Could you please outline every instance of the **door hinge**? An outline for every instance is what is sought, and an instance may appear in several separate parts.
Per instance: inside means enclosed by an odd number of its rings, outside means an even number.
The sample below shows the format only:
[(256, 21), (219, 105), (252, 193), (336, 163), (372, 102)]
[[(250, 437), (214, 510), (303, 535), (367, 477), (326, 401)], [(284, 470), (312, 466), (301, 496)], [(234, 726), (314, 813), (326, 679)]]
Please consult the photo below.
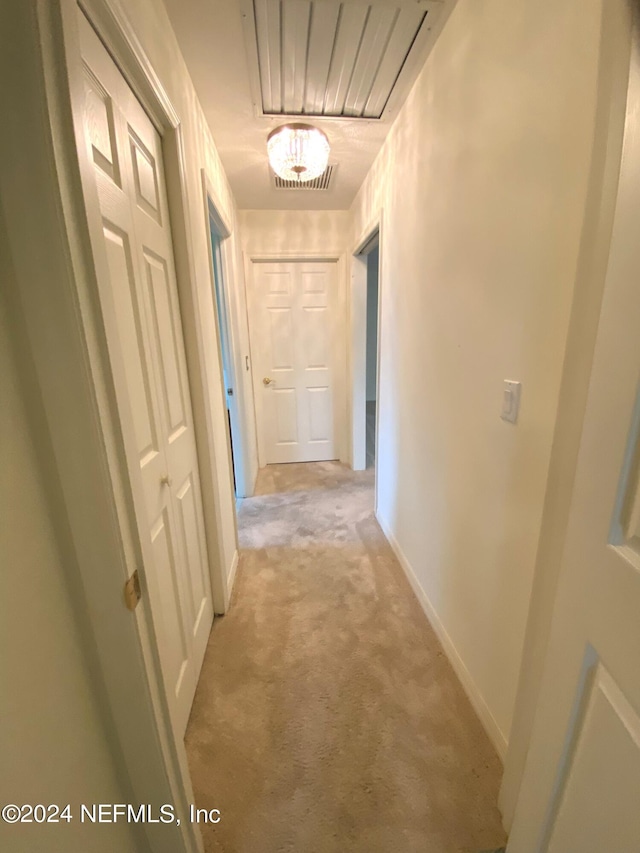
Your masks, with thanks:
[(129, 579), (126, 582), (124, 588), (124, 593), (125, 603), (128, 609), (131, 611), (135, 610), (141, 598), (141, 589), (138, 570), (136, 569)]
[(227, 394), (232, 397), (234, 392), (232, 387), (228, 387), (230, 388), (227, 388)]

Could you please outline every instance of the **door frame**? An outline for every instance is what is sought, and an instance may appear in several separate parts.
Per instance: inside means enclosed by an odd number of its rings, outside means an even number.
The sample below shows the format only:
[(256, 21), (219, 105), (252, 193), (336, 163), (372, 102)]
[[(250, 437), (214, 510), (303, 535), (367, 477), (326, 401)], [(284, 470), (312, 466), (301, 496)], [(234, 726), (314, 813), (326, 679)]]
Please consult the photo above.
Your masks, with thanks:
[[(245, 286), (234, 273), (237, 268), (234, 262), (234, 249), (229, 240), (233, 232), (233, 226), (224, 215), (223, 210), (207, 171), (204, 167), (201, 172), (205, 222), (209, 234), (210, 217), (214, 223), (220, 239), (220, 250), (222, 265), (221, 297), (224, 301), (229, 339), (229, 355), (234, 392), (230, 407), (231, 439), (228, 444), (230, 470), (235, 470), (237, 499), (249, 497), (253, 494), (255, 484), (253, 480), (249, 461), (251, 457), (250, 436), (250, 408), (247, 404), (243, 379), (244, 372), (250, 372), (250, 365), (243, 363), (240, 344), (239, 319), (229, 283), (233, 282), (236, 289)], [(212, 246), (208, 240), (211, 284), (214, 297), (216, 285)], [(217, 341), (222, 365), (222, 344), (216, 298), (213, 298), (217, 324)], [(233, 453), (231, 442), (238, 451), (237, 455)]]
[[(323, 262), (336, 264), (338, 290), (335, 308), (338, 321), (347, 316), (347, 301), (345, 281), (345, 255), (339, 252), (315, 253), (307, 253), (282, 251), (275, 253), (243, 253), (247, 294), (247, 311), (249, 322), (249, 345), (252, 346), (250, 327), (250, 319), (253, 310), (254, 288), (253, 265), (263, 263), (286, 263)], [(341, 321), (338, 331), (343, 341), (342, 352), (336, 355), (335, 367), (342, 360), (345, 369), (341, 372), (337, 369), (335, 377), (336, 405), (334, 422), (336, 430), (337, 460), (349, 464), (348, 414), (349, 406), (349, 391), (347, 382), (349, 351), (347, 325)], [(255, 412), (259, 468), (266, 467), (266, 451), (263, 437), (259, 429), (261, 406), (261, 386), (257, 372), (252, 369), (256, 362), (255, 355), (252, 349), (250, 358)]]
[(376, 449), (374, 470), (375, 482), (375, 510), (378, 503), (378, 448), (380, 401), (381, 326), (383, 286), (383, 212), (381, 208), (358, 237), (351, 252), (351, 269), (349, 299), (350, 347), (349, 372), (350, 384), (350, 408), (349, 412), (350, 432), (350, 463), (353, 470), (366, 470), (366, 376), (367, 300), (367, 256), (376, 237), (379, 252), (376, 383)]
[[(95, 233), (97, 196), (82, 130), (74, 120), (74, 107), (84, 99), (76, 0), (33, 0), (19, 18), (25, 50), (17, 59), (23, 101), (15, 117), (15, 142), (6, 140), (15, 168), (2, 185), (17, 282), (17, 300), (44, 407), (51, 446), (51, 476), (63, 494), (58, 524), (70, 557), (65, 564), (76, 613), (120, 784), (131, 803), (173, 803), (181, 825), (145, 824), (139, 830), (153, 853), (202, 853), (201, 833), (188, 818), (193, 796), (184, 747), (172, 729), (149, 602), (146, 591), (133, 614), (124, 607), (123, 583), (141, 563), (142, 556), (132, 493), (137, 486), (128, 473), (123, 436), (128, 416), (116, 407), (113, 368), (108, 352), (98, 289), (109, 269)], [(163, 152), (180, 302), (193, 407), (215, 612), (225, 612), (229, 593), (226, 574), (211, 543), (222, 539), (211, 504), (222, 488), (216, 480), (210, 414), (207, 408), (204, 355), (207, 348), (197, 323), (195, 265), (188, 212), (185, 160), (181, 121), (144, 52), (118, 0), (81, 0), (80, 4), (163, 138)], [(23, 197), (38, 198), (43, 215), (38, 221), (39, 252), (33, 252), (33, 216)]]

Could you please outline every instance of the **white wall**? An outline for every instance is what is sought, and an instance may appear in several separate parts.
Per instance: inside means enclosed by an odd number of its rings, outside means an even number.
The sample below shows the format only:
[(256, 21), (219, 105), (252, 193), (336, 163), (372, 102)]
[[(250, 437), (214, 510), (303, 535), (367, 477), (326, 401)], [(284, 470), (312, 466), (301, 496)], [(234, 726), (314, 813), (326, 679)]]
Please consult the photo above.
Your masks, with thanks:
[[(459, 0), (353, 206), (355, 244), (382, 207), (381, 358), (379, 385), (379, 517), (409, 564), (459, 671), (501, 752), (509, 736), (543, 504), (589, 171), (595, 104), (600, 2), (544, 0), (533, 5), (526, 0)], [(499, 420), (503, 381), (506, 377), (523, 383), (521, 414), (517, 427)]]
[(0, 776), (0, 803), (71, 803), (76, 817), (71, 823), (12, 826), (0, 821), (0, 849), (25, 851), (46, 850), (53, 853), (81, 850), (129, 853), (144, 848), (136, 828), (123, 824), (96, 826), (80, 823), (77, 816), (79, 802), (130, 802), (130, 796), (116, 773), (112, 745), (108, 743), (85, 650), (74, 616), (66, 574), (52, 519), (55, 514), (42, 470), (47, 448), (41, 443), (37, 452), (24, 397), (24, 388), (34, 389), (25, 357), (12, 349), (12, 332), (5, 301), (8, 285), (5, 249), (0, 244), (0, 267), (3, 283), (0, 299), (0, 478), (3, 485), (0, 501), (0, 588), (1, 705), (0, 750), (2, 765)]
[(319, 253), (319, 256), (335, 253), (340, 254), (347, 251), (351, 234), (351, 217), (349, 211), (342, 210), (328, 211), (303, 210), (297, 211), (274, 210), (240, 210), (239, 215), (241, 238), (244, 251), (250, 255), (272, 255), (280, 253), (286, 255)]
[(366, 342), (366, 401), (375, 401), (377, 389), (377, 346), (378, 336), (377, 332), (378, 314), (378, 284), (379, 262), (379, 250), (377, 246), (367, 257), (367, 298), (366, 321), (367, 325)]

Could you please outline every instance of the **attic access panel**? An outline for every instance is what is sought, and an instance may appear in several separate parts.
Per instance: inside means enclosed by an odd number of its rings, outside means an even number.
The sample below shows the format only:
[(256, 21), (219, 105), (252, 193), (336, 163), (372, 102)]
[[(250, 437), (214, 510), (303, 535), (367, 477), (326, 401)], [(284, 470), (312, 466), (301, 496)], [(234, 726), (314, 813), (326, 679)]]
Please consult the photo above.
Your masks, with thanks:
[(256, 66), (252, 75), (259, 107), (263, 115), (380, 119), (396, 89), (406, 90), (415, 77), (425, 56), (424, 49), (432, 23), (443, 4), (432, 0), (379, 0), (370, 3), (344, 0), (244, 0), (245, 22), (250, 62)]

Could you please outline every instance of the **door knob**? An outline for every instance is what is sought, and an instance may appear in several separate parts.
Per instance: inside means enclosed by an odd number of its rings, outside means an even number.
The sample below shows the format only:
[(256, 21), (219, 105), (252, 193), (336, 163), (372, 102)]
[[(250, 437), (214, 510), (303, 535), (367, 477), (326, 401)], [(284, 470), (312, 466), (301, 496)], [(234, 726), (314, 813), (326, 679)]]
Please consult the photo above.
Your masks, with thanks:
[(267, 377), (266, 377), (264, 378), (263, 379), (263, 383), (266, 387), (267, 386), (271, 384), (273, 380), (271, 378)]
[(165, 474), (160, 477), (160, 483), (163, 485), (171, 486), (172, 480), (169, 474)]

